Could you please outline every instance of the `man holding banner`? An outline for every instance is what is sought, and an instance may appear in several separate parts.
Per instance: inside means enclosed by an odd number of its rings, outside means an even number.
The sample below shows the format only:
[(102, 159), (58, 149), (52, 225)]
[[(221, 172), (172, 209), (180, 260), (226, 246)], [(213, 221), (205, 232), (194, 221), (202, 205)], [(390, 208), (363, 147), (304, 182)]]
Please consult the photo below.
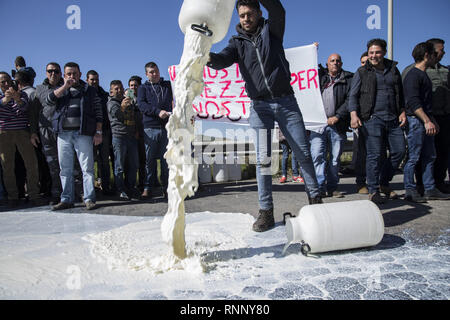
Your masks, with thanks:
[[(310, 204), (322, 202), (314, 169), (302, 114), (299, 108), (290, 83), (291, 75), (283, 46), (283, 41), (285, 26), (285, 10), (279, 0), (238, 0), (236, 6), (240, 21), (236, 28), (238, 34), (230, 39), (228, 46), (217, 54), (211, 52), (208, 66), (214, 69), (223, 69), (237, 62), (246, 84), (246, 90), (248, 97), (252, 100), (249, 121), (250, 125), (256, 132), (257, 172), (258, 193), (260, 210), (259, 215), (252, 229), (257, 232), (263, 232), (274, 227), (271, 164), (271, 132), (276, 121), (291, 146), (296, 157), (300, 163)], [(269, 15), (268, 19), (263, 18), (260, 3), (267, 9)]]

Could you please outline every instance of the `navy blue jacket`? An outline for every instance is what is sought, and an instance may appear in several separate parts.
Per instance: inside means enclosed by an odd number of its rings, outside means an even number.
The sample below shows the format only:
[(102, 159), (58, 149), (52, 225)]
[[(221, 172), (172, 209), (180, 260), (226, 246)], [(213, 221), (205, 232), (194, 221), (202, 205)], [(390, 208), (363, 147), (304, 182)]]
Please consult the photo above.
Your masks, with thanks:
[[(103, 122), (103, 115), (101, 103), (101, 100), (97, 94), (96, 89), (87, 85), (86, 83), (81, 80), (82, 88), (82, 95), (80, 103), (81, 119), (80, 130), (79, 132), (81, 135), (94, 136), (96, 131), (96, 125)], [(63, 130), (62, 126), (70, 103), (70, 96), (67, 91), (62, 97), (58, 98), (55, 96), (54, 91), (51, 91), (47, 98), (47, 104), (55, 106), (55, 111), (52, 118), (52, 126), (55, 133), (57, 133)]]
[(170, 82), (161, 78), (159, 82), (155, 84), (153, 84), (147, 81), (139, 87), (137, 99), (138, 107), (143, 116), (143, 128), (165, 128), (166, 123), (168, 122), (168, 118), (162, 119), (158, 116), (162, 109), (169, 112), (172, 112), (172, 108), (173, 96)]
[(291, 75), (288, 62), (285, 56), (283, 45), (283, 40), (285, 28), (285, 10), (279, 0), (260, 0), (261, 4), (268, 10), (268, 19), (262, 18), (257, 31), (254, 35), (248, 34), (241, 28), (240, 23), (236, 28), (238, 34), (231, 38), (227, 47), (217, 54), (211, 52), (208, 66), (214, 69), (222, 69), (228, 67), (234, 63), (238, 63), (244, 80), (246, 84), (246, 91), (248, 96), (253, 100), (264, 100), (276, 97), (280, 97), (293, 94), (293, 90), (290, 84), (291, 79)]

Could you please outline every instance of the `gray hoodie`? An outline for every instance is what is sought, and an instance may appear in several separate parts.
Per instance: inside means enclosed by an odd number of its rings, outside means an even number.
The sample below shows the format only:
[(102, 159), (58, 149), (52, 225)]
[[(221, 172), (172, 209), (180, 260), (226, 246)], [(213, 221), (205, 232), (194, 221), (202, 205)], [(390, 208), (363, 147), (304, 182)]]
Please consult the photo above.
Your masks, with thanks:
[(138, 114), (136, 105), (132, 103), (132, 104), (123, 111), (122, 111), (121, 107), (121, 103), (123, 99), (119, 99), (115, 97), (109, 97), (107, 104), (108, 115), (111, 125), (112, 135), (129, 135), (134, 137), (139, 128), (142, 124)]

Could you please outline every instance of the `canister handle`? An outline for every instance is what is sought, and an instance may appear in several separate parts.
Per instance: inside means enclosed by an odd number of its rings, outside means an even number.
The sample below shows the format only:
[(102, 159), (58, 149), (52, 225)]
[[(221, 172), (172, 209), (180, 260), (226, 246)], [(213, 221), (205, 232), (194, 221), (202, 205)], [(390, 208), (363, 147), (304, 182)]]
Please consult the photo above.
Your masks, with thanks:
[(289, 212), (285, 212), (287, 213), (283, 213), (283, 224), (286, 225), (286, 217), (289, 216), (291, 218), (295, 218), (296, 216)]
[(214, 34), (213, 33), (206, 25), (206, 24), (201, 25), (197, 24), (192, 24), (191, 27), (192, 30), (196, 31), (205, 35), (206, 36), (210, 37)]

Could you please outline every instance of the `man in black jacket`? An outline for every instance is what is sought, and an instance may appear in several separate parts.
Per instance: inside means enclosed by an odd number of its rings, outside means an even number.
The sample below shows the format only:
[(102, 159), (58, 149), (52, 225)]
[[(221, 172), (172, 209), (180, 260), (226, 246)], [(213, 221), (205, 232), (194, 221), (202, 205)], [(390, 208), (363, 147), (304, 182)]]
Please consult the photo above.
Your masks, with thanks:
[[(340, 158), (342, 154), (344, 144), (346, 140), (346, 133), (349, 126), (349, 114), (347, 109), (348, 99), (353, 73), (342, 70), (342, 57), (338, 54), (334, 53), (329, 56), (327, 60), (327, 69), (321, 69), (319, 73), (321, 93), (328, 124), (322, 133), (314, 132), (310, 133), (311, 152), (319, 186), (322, 196), (332, 196), (340, 198), (344, 196), (337, 190), (339, 179)], [(328, 149), (331, 154), (328, 159)]]
[[(426, 69), (436, 64), (437, 56), (434, 47), (432, 43), (427, 42), (425, 43), (419, 43), (414, 49), (412, 54), (415, 61), (415, 66), (406, 74), (404, 82), (404, 86), (406, 101), (406, 108), (408, 119), (407, 137), (408, 141), (408, 160), (405, 165), (404, 170), (404, 181), (406, 193), (405, 199), (415, 202), (426, 202), (426, 200), (438, 200), (449, 199), (450, 195), (443, 193), (437, 189), (433, 173), (433, 167), (436, 157), (435, 140), (435, 136), (439, 131), (439, 126), (433, 114), (432, 103), (432, 83), (426, 72)], [(420, 164), (422, 173), (422, 179), (424, 187), (424, 199), (420, 196), (416, 189), (416, 185), (414, 181), (414, 172), (417, 164)]]
[(46, 67), (46, 79), (41, 84), (36, 87), (36, 95), (38, 102), (31, 107), (29, 112), (31, 135), (31, 140), (34, 146), (38, 148), (38, 143), (42, 143), (42, 150), (45, 156), (51, 176), (51, 197), (50, 204), (55, 205), (60, 202), (60, 196), (62, 191), (60, 179), (59, 175), (60, 171), (58, 157), (56, 136), (53, 131), (52, 122), (54, 107), (47, 104), (46, 101), (48, 94), (65, 83), (62, 78), (60, 65), (55, 62), (49, 62)]
[(60, 203), (52, 207), (52, 210), (61, 210), (73, 207), (75, 199), (74, 194), (74, 179), (73, 175), (74, 165), (74, 155), (75, 151), (83, 173), (84, 200), (88, 211), (96, 208), (96, 198), (94, 186), (94, 166), (93, 145), (99, 145), (102, 141), (102, 134), (103, 114), (100, 100), (95, 89), (80, 80), (81, 74), (78, 64), (69, 61), (64, 68), (64, 85), (49, 93), (46, 102), (51, 106), (55, 107), (52, 123), (54, 131), (58, 136), (57, 143), (62, 191)]
[[(237, 62), (246, 84), (246, 91), (252, 102), (249, 120), (251, 127), (256, 131), (257, 171), (258, 193), (260, 210), (259, 215), (253, 226), (253, 231), (262, 232), (274, 227), (271, 164), (271, 139), (274, 122), (277, 121), (280, 128), (287, 140), (300, 164), (307, 190), (310, 203), (322, 203), (312, 160), (309, 142), (307, 137), (302, 115), (290, 84), (291, 74), (284, 52), (283, 41), (285, 26), (285, 10), (279, 0), (238, 0), (236, 7), (240, 21), (236, 28), (238, 34), (231, 38), (227, 47), (217, 54), (211, 53), (208, 66), (215, 69), (221, 69), (229, 66)], [(260, 3), (267, 9), (269, 17), (264, 20), (260, 7)]]
[[(403, 128), (406, 124), (406, 116), (401, 75), (396, 66), (397, 62), (385, 58), (387, 42), (382, 39), (371, 39), (367, 45), (369, 59), (364, 66), (360, 67), (353, 77), (349, 103), (349, 109), (351, 116), (351, 127), (355, 129), (361, 127), (366, 143), (367, 154), (366, 165), (367, 181), (369, 192), (369, 199), (376, 203), (382, 203), (386, 200), (380, 195), (380, 191), (387, 195), (391, 194), (389, 183), (405, 154), (405, 142)], [(383, 161), (382, 153), (386, 151), (383, 147), (388, 145), (390, 152), (390, 161)]]

